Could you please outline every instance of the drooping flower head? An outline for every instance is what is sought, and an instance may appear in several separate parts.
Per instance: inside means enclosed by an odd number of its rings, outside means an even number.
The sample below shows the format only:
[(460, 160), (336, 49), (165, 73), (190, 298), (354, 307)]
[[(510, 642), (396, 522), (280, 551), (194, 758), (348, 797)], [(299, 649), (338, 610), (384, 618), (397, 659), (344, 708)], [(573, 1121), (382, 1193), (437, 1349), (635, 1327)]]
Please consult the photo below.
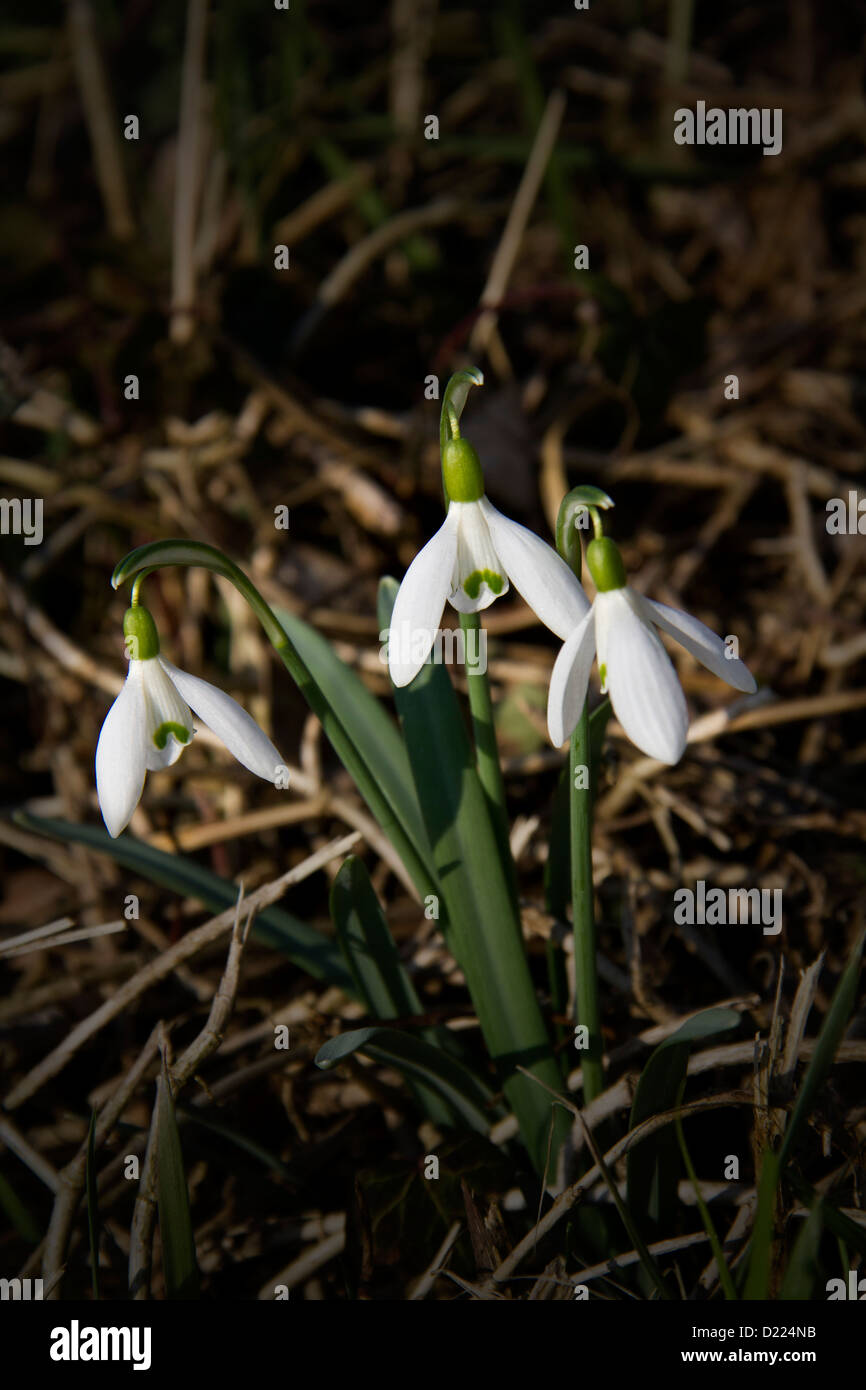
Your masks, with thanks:
[(619, 549), (610, 538), (598, 535), (587, 546), (586, 561), (598, 591), (592, 606), (568, 637), (554, 665), (548, 696), (548, 730), (554, 746), (561, 746), (575, 728), (585, 702), (593, 657), (597, 654), (602, 689), (608, 691), (614, 712), (625, 733), (645, 754), (668, 764), (676, 764), (685, 750), (689, 716), (684, 695), (672, 663), (658, 635), (657, 628), (673, 637), (707, 668), (737, 690), (753, 693), (757, 684), (745, 664), (729, 650), (724, 641), (697, 619), (683, 612), (645, 598), (629, 586)]
[(402, 582), (393, 608), (388, 643), (390, 673), (395, 686), (405, 686), (417, 675), (430, 654), (447, 600), (461, 614), (483, 610), (514, 586), (543, 623), (562, 639), (570, 633), (590, 607), (581, 585), (554, 549), (525, 527), (506, 518), (486, 498), (481, 464), (472, 445), (458, 434), (443, 443), (442, 464), (448, 511), (443, 526), (415, 557)]
[(114, 839), (126, 827), (141, 796), (146, 773), (168, 767), (178, 759), (194, 733), (192, 709), (239, 761), (260, 778), (276, 783), (285, 775), (285, 765), (275, 747), (247, 712), (236, 701), (206, 681), (179, 670), (161, 656), (157, 629), (150, 612), (138, 603), (127, 610), (123, 624), (129, 662), (126, 681), (103, 723), (95, 755), (97, 795), (107, 830)]

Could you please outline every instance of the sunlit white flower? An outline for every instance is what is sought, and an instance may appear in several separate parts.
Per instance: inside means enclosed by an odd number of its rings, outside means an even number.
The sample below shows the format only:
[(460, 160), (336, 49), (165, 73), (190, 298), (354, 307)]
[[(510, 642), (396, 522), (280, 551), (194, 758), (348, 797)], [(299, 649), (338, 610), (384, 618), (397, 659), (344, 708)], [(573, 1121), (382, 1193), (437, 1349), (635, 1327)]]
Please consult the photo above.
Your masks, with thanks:
[(130, 658), (125, 685), (108, 713), (101, 730), (95, 757), (97, 795), (108, 833), (115, 838), (126, 827), (141, 796), (146, 772), (168, 767), (174, 763), (194, 735), (192, 710), (215, 734), (239, 762), (262, 779), (276, 783), (285, 773), (285, 766), (276, 748), (247, 712), (236, 701), (211, 684), (174, 667), (159, 654), (159, 638), (150, 613), (139, 605), (128, 610), (123, 626)]
[(395, 686), (405, 686), (419, 673), (433, 646), (446, 600), (459, 612), (470, 613), (483, 610), (513, 585), (542, 622), (561, 638), (566, 638), (590, 607), (580, 583), (556, 551), (528, 529), (508, 519), (491, 504), (483, 492), (483, 482), (476, 454), (464, 439), (451, 440), (442, 456), (450, 503), (444, 525), (414, 558), (401, 584), (392, 612), (389, 641), (389, 669)]
[(725, 642), (695, 617), (644, 597), (628, 586), (619, 552), (609, 537), (592, 540), (587, 549), (587, 561), (598, 591), (591, 608), (568, 637), (554, 665), (548, 696), (548, 728), (552, 743), (560, 747), (575, 728), (585, 702), (593, 657), (597, 654), (603, 690), (608, 690), (614, 713), (630, 740), (647, 755), (671, 765), (677, 762), (685, 751), (688, 723), (686, 701), (674, 667), (658, 635), (657, 628), (670, 635), (707, 668), (737, 690), (750, 693), (756, 690), (755, 680), (743, 661), (729, 654)]

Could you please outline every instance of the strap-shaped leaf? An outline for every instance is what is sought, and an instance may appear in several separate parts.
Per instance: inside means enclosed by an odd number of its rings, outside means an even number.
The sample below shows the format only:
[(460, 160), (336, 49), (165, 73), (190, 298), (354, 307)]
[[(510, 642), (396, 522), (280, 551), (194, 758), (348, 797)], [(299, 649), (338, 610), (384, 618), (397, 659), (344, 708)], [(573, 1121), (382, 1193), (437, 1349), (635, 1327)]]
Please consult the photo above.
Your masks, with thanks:
[(497, 1113), (492, 1110), (492, 1094), (464, 1067), (453, 1058), (415, 1034), (400, 1029), (373, 1026), (344, 1033), (330, 1040), (319, 1049), (314, 1062), (321, 1068), (327, 1069), (358, 1050), (374, 1060), (394, 1067), (407, 1077), (434, 1090), (459, 1114), (465, 1123), (485, 1135)]
[(325, 732), (377, 820), (397, 850), (422, 897), (433, 891), (433, 868), (407, 755), (397, 729), (382, 705), (361, 681), (356, 672), (338, 657), (329, 643), (302, 619), (279, 607), (271, 609), (305, 666), (309, 678), (295, 676), (302, 694), (322, 721)]
[(742, 1296), (747, 1301), (766, 1301), (769, 1295), (777, 1203), (779, 1198), (779, 1181), (780, 1171), (779, 1156), (770, 1150), (765, 1150), (762, 1156), (755, 1215), (750, 1244), (750, 1258)]
[(163, 1257), (163, 1266), (167, 1297), (171, 1299), (190, 1299), (198, 1297), (199, 1281), (183, 1156), (167, 1071), (164, 1060), (157, 1109), (157, 1182), (159, 1223)]
[[(335, 878), (331, 893), (331, 911), (338, 940), (355, 983), (358, 995), (365, 1002), (370, 1013), (380, 1019), (407, 1017), (421, 1013), (421, 1004), (402, 962), (363, 861), (350, 855), (344, 862)], [(420, 1086), (412, 1088), (416, 1097), (433, 1122), (439, 1125), (453, 1125), (454, 1115), (438, 1094)], [(428, 1028), (421, 1034), (430, 1044), (453, 1052), (447, 1030)]]
[(823, 1201), (819, 1198), (812, 1207), (797, 1236), (783, 1280), (779, 1295), (780, 1300), (808, 1301), (812, 1299), (820, 1272), (819, 1252), (824, 1228)]
[(422, 1012), (420, 1002), (401, 960), (363, 861), (350, 855), (339, 869), (331, 890), (331, 910), (338, 941), (355, 984), (358, 997), (364, 1001), (370, 1013), (381, 1019), (404, 1017)]
[[(445, 909), (441, 922), (447, 944), (463, 970), (488, 1049), (497, 1066), (528, 1151), (538, 1171), (544, 1172), (552, 1114), (556, 1128), (552, 1148), (554, 1159), (568, 1126), (567, 1115), (534, 1080), (515, 1069), (523, 1065), (555, 1091), (561, 1082), (528, 967), (520, 925), (463, 718), (451, 681), (442, 664), (430, 663), (406, 686), (394, 692)], [(397, 587), (392, 579), (380, 584), (380, 627), (388, 626)]]
[[(80, 844), (97, 853), (107, 855), (126, 868), (167, 889), (197, 899), (215, 914), (237, 903), (238, 887), (183, 856), (166, 853), (127, 834), (113, 839), (100, 827), (77, 825), (60, 820), (41, 818), (20, 810), (13, 816), (17, 825), (61, 841)], [(336, 944), (282, 908), (272, 906), (257, 913), (251, 934), (259, 941), (280, 951), (315, 978), (324, 979), (354, 995), (354, 984)]]
[[(691, 1047), (696, 1042), (728, 1031), (739, 1025), (740, 1015), (730, 1008), (711, 1008), (687, 1020), (655, 1049), (644, 1066), (632, 1105), (629, 1126), (632, 1130), (649, 1117), (675, 1108), (681, 1085), (686, 1076)], [(674, 1125), (666, 1125), (648, 1136), (630, 1150), (627, 1159), (627, 1195), (628, 1207), (645, 1238), (654, 1239), (663, 1230), (669, 1234), (676, 1204), (681, 1162)]]

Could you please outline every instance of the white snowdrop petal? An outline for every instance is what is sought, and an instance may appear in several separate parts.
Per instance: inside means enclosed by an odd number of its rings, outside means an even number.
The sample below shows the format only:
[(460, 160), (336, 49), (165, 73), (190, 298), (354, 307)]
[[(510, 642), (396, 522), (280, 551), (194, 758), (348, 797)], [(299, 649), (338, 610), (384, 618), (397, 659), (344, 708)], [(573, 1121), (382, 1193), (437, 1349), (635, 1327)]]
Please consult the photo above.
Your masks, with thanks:
[(144, 702), (144, 736), (145, 764), (148, 771), (157, 771), (171, 766), (180, 756), (193, 737), (194, 731), (191, 712), (166, 672), (167, 665), (160, 656), (133, 663), (140, 668), (142, 693)]
[(457, 551), (448, 600), (457, 611), (467, 613), (482, 611), (509, 590), (509, 584), (505, 568), (495, 546), (489, 530), (482, 500), (468, 503), (451, 503), (448, 514), (456, 517)]
[(637, 596), (644, 615), (677, 641), (702, 664), (728, 684), (740, 691), (752, 693), (757, 689), (756, 681), (743, 661), (738, 658), (729, 658), (726, 654), (724, 641), (701, 621), (691, 615), (658, 602)]
[(630, 740), (647, 755), (669, 764), (677, 763), (685, 750), (688, 721), (686, 702), (674, 668), (655, 630), (638, 615), (627, 588), (598, 593), (595, 602), (599, 664), (605, 664), (607, 683), (614, 712)]
[(144, 702), (141, 688), (139, 663), (131, 661), (125, 685), (110, 709), (101, 729), (95, 756), (95, 771), (98, 800), (106, 827), (111, 837), (116, 838), (127, 825), (141, 796), (145, 777), (144, 720)]
[(549, 689), (547, 713), (549, 736), (555, 747), (560, 747), (569, 738), (579, 719), (586, 698), (591, 667), (595, 649), (594, 613), (591, 607), (561, 649), (553, 668)]
[(397, 688), (409, 685), (427, 660), (439, 628), (446, 599), (451, 587), (457, 552), (457, 515), (452, 504), (444, 524), (416, 556), (406, 573), (397, 595), (392, 613), (388, 642), (389, 666), (392, 681)]
[(250, 771), (273, 784), (285, 767), (285, 763), (275, 746), (242, 706), (218, 687), (175, 667), (159, 657), (166, 672), (182, 697), (195, 713), (223, 743), (231, 754)]
[(565, 642), (589, 610), (589, 602), (579, 581), (553, 547), (525, 527), (504, 516), (484, 497), (480, 504), (501, 563), (514, 586), (543, 623)]

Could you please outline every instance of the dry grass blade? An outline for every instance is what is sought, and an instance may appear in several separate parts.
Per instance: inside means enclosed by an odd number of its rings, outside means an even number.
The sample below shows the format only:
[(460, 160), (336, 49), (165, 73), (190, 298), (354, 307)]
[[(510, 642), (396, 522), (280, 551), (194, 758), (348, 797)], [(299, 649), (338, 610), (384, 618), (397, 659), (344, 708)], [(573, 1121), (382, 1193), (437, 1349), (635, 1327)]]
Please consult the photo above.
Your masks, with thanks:
[(451, 1226), (445, 1238), (424, 1273), (410, 1290), (408, 1294), (409, 1301), (418, 1301), (423, 1300), (433, 1287), (437, 1276), (441, 1271), (443, 1263), (461, 1232), (462, 1227), (460, 1222), (456, 1221)]
[(289, 1290), (303, 1283), (317, 1270), (341, 1253), (345, 1246), (345, 1230), (338, 1230), (325, 1237), (294, 1260), (263, 1285), (258, 1294), (259, 1300), (268, 1301), (282, 1297), (281, 1289)]
[[(56, 933), (41, 935), (41, 939), (36, 939), (37, 932), (24, 935), (30, 937), (29, 944), (20, 944), (11, 949), (12, 941), (6, 941), (0, 949), (0, 957), (6, 959), (31, 954), (38, 951), (52, 949), (61, 949), (75, 942), (98, 939), (128, 930), (128, 923), (121, 918), (116, 921), (79, 929), (75, 931), (63, 931)], [(47, 933), (48, 929), (37, 929), (40, 933)], [(24, 938), (17, 938), (20, 942)]]
[(105, 67), (98, 45), (93, 9), (88, 0), (68, 0), (68, 26), (71, 50), (95, 158), (97, 176), (112, 235), (120, 239), (129, 239), (135, 232), (121, 151), (120, 124), (110, 94)]
[(207, 24), (208, 0), (189, 0), (187, 12), (187, 33), (184, 54), (180, 119), (175, 176), (175, 201), (173, 239), (171, 339), (178, 344), (187, 343), (194, 332), (195, 274), (195, 240), (197, 216), (203, 172), (203, 77)]
[(0, 1139), (34, 1174), (39, 1180), (53, 1192), (57, 1193), (60, 1183), (59, 1175), (50, 1163), (32, 1147), (11, 1121), (0, 1114)]
[[(491, 1280), (499, 1283), (507, 1280), (524, 1259), (533, 1253), (541, 1240), (558, 1222), (566, 1217), (577, 1200), (594, 1187), (601, 1177), (601, 1169), (595, 1164), (556, 1198), (550, 1208), (493, 1273)], [(665, 1125), (673, 1124), (678, 1114), (686, 1116), (724, 1108), (728, 1106), (752, 1106), (752, 1097), (748, 1091), (730, 1091), (721, 1095), (689, 1103), (680, 1109), (651, 1117), (614, 1144), (603, 1156), (605, 1163), (609, 1169), (635, 1145)]]
[(519, 250), (521, 242), (558, 134), (566, 106), (566, 99), (563, 91), (553, 91), (550, 96), (534, 140), (530, 156), (514, 199), (481, 296), (482, 312), (475, 324), (469, 342), (470, 350), (477, 355), (486, 351), (496, 327), (496, 313), (492, 307), (502, 302)]
[[(236, 909), (228, 909), (203, 925), (190, 932), (119, 988), (112, 998), (74, 1028), (64, 1041), (60, 1044), (15, 1086), (5, 1100), (6, 1108), (11, 1110), (20, 1105), (66, 1065), (74, 1054), (112, 1019), (122, 1013), (135, 998), (174, 970), (177, 964), (190, 958), (224, 934), (234, 924)], [(355, 833), (334, 841), (276, 880), (255, 891), (245, 902), (250, 914), (279, 900), (290, 886), (299, 882), (337, 857), (349, 852), (361, 837)]]
[[(620, 1192), (580, 1108), (568, 1102), (560, 1102), (567, 1105), (576, 1116), (583, 1131), (584, 1137), (593, 1159), (594, 1166), (606, 1186), (627, 1233), (639, 1255), (640, 1260), (646, 1274), (652, 1283), (661, 1299), (668, 1300), (671, 1295), (637, 1227), (633, 1217)], [(540, 1086), (545, 1084), (534, 1077)], [(674, 1123), (679, 1123), (677, 1115)], [(556, 1096), (557, 1092), (549, 1091)]]
[(3, 940), (0, 944), (0, 954), (3, 954), (23, 944), (38, 941), (44, 938), (62, 934), (74, 925), (73, 919), (69, 917), (64, 917), (45, 925)]
[[(176, 1097), (206, 1058), (218, 1049), (233, 1005), (238, 986), (242, 951), (255, 910), (251, 900), (244, 902), (241, 891), (237, 903), (226, 965), (205, 1026), (176, 1063), (167, 1068), (164, 1062), (162, 1077), (158, 1081), (157, 1091), (133, 1215), (129, 1252), (129, 1291), (132, 1298), (140, 1300), (149, 1298), (153, 1231), (156, 1210), (159, 1167), (161, 1113), (165, 1112), (164, 1106), (160, 1109), (161, 1087), (168, 1085)], [(160, 1045), (164, 1055), (167, 1045), (164, 1035)], [(241, 923), (241, 906), (245, 909)]]
[[(42, 1253), (42, 1272), (44, 1280), (56, 1289), (55, 1297), (59, 1297), (60, 1279), (65, 1261), (69, 1234), (85, 1184), (88, 1149), (86, 1141), (76, 1155), (60, 1173), (55, 1201)], [(112, 1096), (106, 1101), (97, 1115), (94, 1138), (94, 1151), (101, 1146), (122, 1115), (140, 1082), (157, 1055), (159, 1030), (155, 1028), (135, 1062)]]
[[(587, 1283), (607, 1276), (640, 1262), (641, 1257), (637, 1250), (630, 1250), (593, 1266), (580, 1270), (572, 1282), (576, 1284)], [(685, 1235), (650, 1243), (647, 1248), (650, 1255), (656, 1257), (675, 1253), (699, 1245), (707, 1243), (709, 1238), (705, 1230)]]

